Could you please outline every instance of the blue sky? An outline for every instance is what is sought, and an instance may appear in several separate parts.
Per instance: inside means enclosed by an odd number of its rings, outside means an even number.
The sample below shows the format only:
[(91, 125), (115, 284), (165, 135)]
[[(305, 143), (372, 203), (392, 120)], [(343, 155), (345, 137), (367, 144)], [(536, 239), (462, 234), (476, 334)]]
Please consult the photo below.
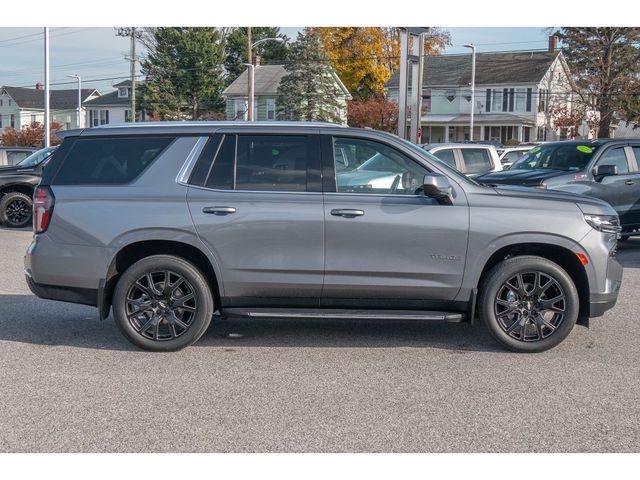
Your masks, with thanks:
[[(51, 76), (52, 88), (74, 88), (75, 80), (66, 77), (72, 73), (82, 75), (85, 86), (97, 88), (104, 93), (111, 90), (111, 86), (129, 75), (129, 65), (123, 56), (128, 54), (129, 42), (127, 38), (117, 37), (113, 28), (103, 27), (51, 28), (50, 50)], [(31, 86), (43, 81), (42, 28), (20, 28), (0, 27), (0, 85)], [(547, 34), (542, 27), (498, 27), (494, 28), (444, 27), (451, 33), (452, 45), (446, 49), (445, 53), (460, 53), (469, 51), (461, 46), (466, 43), (475, 43), (480, 51), (491, 51), (537, 49), (544, 49), (547, 45)], [(282, 28), (283, 33), (295, 39), (298, 28)], [(61, 82), (70, 82), (62, 86)], [(122, 77), (117, 79), (111, 77)]]

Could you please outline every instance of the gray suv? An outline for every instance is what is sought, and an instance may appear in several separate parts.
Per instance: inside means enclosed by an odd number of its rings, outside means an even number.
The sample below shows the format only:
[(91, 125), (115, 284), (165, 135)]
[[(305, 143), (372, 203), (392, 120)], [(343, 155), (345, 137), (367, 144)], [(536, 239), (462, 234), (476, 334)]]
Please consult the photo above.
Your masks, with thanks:
[[(619, 224), (616, 212), (604, 201), (563, 193), (481, 185), (449, 167), (423, 149), (390, 134), (319, 123), (189, 123), (181, 122), (110, 126), (67, 132), (63, 143), (54, 154), (34, 195), (34, 237), (25, 257), (26, 278), (33, 292), (40, 297), (97, 306), (101, 319), (112, 315), (123, 334), (141, 348), (158, 351), (178, 350), (199, 340), (215, 313), (250, 317), (408, 319), (472, 322), (478, 314), (496, 340), (514, 351), (537, 352), (560, 344), (579, 319), (598, 316), (615, 305), (623, 271), (615, 258)], [(360, 172), (356, 167), (373, 158), (375, 166)]]

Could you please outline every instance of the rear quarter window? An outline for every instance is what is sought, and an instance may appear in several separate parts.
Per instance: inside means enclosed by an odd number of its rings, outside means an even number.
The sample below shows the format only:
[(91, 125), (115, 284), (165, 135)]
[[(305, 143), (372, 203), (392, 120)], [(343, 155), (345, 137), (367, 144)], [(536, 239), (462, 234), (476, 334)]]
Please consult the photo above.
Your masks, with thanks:
[(120, 184), (129, 183), (142, 173), (174, 139), (174, 137), (139, 137), (118, 137), (78, 138), (75, 142), (58, 171), (53, 183), (61, 185)]

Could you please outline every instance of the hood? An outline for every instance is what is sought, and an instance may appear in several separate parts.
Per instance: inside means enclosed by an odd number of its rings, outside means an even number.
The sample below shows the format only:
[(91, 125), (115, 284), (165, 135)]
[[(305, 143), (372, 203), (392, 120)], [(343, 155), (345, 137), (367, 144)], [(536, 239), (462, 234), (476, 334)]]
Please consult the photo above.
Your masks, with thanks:
[(535, 202), (547, 200), (556, 201), (562, 201), (574, 203), (586, 214), (613, 215), (617, 215), (616, 210), (606, 202), (602, 200), (583, 195), (566, 192), (550, 190), (541, 190), (529, 187), (504, 185), (493, 188), (500, 195), (506, 197), (530, 199)]
[(514, 170), (507, 170), (488, 173), (475, 178), (479, 183), (500, 185), (504, 184), (509, 185), (538, 185), (547, 179), (572, 173), (562, 170), (542, 169), (518, 169)]

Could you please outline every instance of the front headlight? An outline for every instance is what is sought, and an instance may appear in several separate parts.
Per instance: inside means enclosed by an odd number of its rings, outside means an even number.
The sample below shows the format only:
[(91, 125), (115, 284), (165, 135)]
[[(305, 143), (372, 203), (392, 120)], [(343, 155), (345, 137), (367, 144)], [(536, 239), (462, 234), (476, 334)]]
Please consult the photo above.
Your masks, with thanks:
[(585, 214), (584, 217), (585, 221), (593, 228), (599, 231), (606, 233), (612, 233), (616, 234), (621, 232), (621, 228), (619, 218), (617, 215), (603, 215)]

